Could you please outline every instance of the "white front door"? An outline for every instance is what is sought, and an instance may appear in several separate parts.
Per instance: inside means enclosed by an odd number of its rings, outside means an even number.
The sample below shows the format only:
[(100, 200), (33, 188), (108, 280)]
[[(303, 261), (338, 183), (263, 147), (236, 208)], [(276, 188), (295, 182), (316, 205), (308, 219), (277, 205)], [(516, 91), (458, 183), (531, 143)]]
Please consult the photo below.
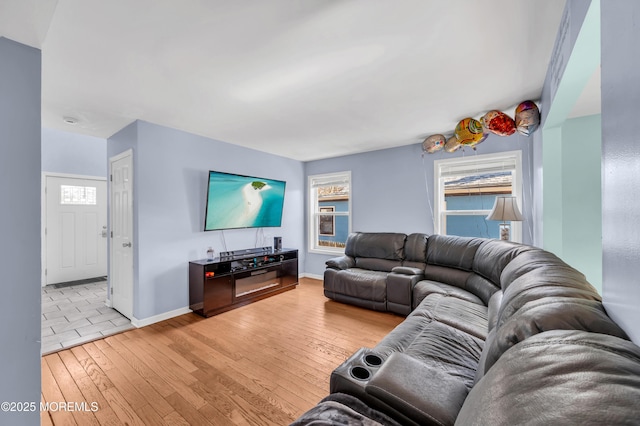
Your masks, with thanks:
[(102, 179), (80, 178), (53, 176), (46, 176), (45, 183), (46, 216), (45, 231), (46, 262), (45, 267), (45, 284), (51, 284), (107, 276), (106, 248), (107, 244), (107, 222), (106, 181)]
[(111, 292), (112, 307), (131, 320), (133, 313), (133, 200), (133, 175), (132, 152), (128, 151), (110, 159), (111, 191), (111, 203), (110, 218), (112, 239), (111, 240), (111, 272), (109, 277)]

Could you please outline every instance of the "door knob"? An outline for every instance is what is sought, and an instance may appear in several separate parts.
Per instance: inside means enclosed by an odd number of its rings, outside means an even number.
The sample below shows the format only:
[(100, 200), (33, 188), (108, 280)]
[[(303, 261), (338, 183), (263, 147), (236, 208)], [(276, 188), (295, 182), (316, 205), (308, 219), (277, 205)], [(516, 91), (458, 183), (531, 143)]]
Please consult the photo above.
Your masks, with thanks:
[(130, 242), (126, 243), (123, 243), (122, 246), (125, 247), (132, 247), (132, 243)]

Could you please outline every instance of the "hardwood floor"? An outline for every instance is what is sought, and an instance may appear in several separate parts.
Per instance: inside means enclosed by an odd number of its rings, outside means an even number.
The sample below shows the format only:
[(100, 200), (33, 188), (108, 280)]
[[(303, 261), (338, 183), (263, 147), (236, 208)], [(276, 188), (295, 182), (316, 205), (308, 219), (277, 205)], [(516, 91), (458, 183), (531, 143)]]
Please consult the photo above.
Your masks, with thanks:
[(372, 347), (404, 318), (392, 314), (376, 312), (330, 301), (323, 296), (321, 281), (304, 279), (296, 289), (207, 319), (189, 314), (42, 357), (42, 404), (50, 404), (51, 410), (41, 412), (42, 424), (69, 425), (287, 425), (329, 393), (330, 372), (360, 347)]

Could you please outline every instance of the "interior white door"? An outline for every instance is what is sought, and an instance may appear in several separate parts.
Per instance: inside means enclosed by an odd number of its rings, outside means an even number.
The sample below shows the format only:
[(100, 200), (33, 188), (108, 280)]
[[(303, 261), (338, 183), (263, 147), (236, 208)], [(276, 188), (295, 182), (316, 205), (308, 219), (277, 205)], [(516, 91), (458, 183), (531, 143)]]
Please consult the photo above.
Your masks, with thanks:
[(106, 180), (51, 176), (46, 176), (45, 186), (46, 204), (45, 244), (46, 248), (45, 284), (51, 284), (107, 276), (107, 221)]
[(128, 151), (123, 155), (117, 156), (110, 159), (111, 191), (111, 208), (110, 212), (111, 234), (111, 272), (109, 277), (110, 281), (112, 307), (131, 320), (133, 313), (133, 199), (133, 176), (132, 153)]

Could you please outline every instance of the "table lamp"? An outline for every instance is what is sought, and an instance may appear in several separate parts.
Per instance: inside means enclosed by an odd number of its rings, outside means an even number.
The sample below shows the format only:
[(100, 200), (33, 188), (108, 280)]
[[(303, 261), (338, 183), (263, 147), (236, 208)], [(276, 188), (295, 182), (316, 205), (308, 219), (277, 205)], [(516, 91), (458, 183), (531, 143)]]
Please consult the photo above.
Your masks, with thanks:
[(488, 220), (492, 220), (503, 221), (500, 225), (500, 240), (510, 240), (510, 224), (506, 221), (522, 221), (523, 217), (517, 206), (517, 199), (513, 196), (497, 196), (492, 210), (486, 218)]

